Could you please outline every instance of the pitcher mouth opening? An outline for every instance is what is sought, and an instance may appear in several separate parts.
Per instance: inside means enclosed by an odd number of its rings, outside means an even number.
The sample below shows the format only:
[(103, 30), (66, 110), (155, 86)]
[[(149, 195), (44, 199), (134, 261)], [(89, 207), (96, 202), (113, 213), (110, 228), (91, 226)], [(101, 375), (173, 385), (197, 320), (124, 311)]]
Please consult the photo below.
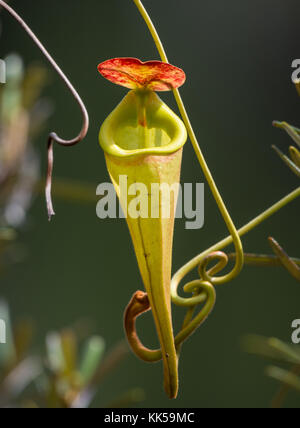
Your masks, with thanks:
[(101, 146), (106, 153), (114, 156), (123, 157), (130, 157), (138, 155), (169, 155), (181, 149), (187, 140), (187, 134), (185, 126), (179, 117), (152, 91), (143, 89), (130, 91), (112, 113), (107, 118), (100, 129), (99, 140)]

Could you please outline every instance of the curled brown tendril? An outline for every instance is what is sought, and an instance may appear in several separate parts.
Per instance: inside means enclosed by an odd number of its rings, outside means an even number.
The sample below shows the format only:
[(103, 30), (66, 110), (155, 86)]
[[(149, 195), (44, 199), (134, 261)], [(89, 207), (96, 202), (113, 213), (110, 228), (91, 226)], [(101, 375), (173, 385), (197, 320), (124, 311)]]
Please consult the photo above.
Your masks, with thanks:
[[(181, 331), (175, 336), (175, 344), (178, 355), (183, 342), (201, 326), (214, 308), (216, 300), (216, 294), (215, 289), (212, 283), (212, 277), (222, 271), (227, 265), (229, 260), (227, 255), (223, 252), (219, 251), (215, 251), (203, 258), (198, 267), (200, 279), (189, 282), (183, 287), (184, 293), (192, 293), (194, 297), (188, 298), (177, 297), (179, 298), (172, 302), (181, 306), (189, 306)], [(137, 334), (136, 327), (136, 322), (137, 318), (151, 309), (150, 303), (147, 294), (141, 291), (137, 291), (133, 296), (125, 310), (124, 323), (127, 339), (132, 350), (138, 357), (147, 362), (158, 362), (162, 357), (161, 349), (151, 350), (143, 345)], [(197, 305), (204, 304), (198, 315), (193, 318)], [(208, 265), (216, 261), (217, 263), (212, 267), (208, 269)]]
[[(128, 305), (125, 311), (124, 319), (124, 323), (127, 339), (132, 350), (138, 357), (147, 362), (156, 362), (162, 359), (162, 350), (151, 350), (142, 344), (138, 336), (136, 329), (136, 321), (139, 316), (151, 309), (149, 300), (147, 294), (141, 291), (137, 291), (133, 296)], [(201, 294), (202, 296), (202, 303), (205, 303), (199, 314), (193, 317), (195, 306), (191, 307), (188, 311), (182, 328), (175, 338), (175, 344), (178, 355), (179, 354), (182, 344), (199, 326), (203, 324), (213, 309), (216, 301), (216, 295), (215, 290), (210, 282), (199, 280), (195, 280), (186, 285), (184, 288), (186, 293)]]
[(53, 165), (53, 146), (54, 142), (64, 146), (73, 146), (82, 141), (85, 137), (88, 131), (89, 125), (89, 117), (85, 106), (78, 93), (69, 80), (43, 45), (22, 18), (18, 15), (16, 11), (9, 6), (6, 2), (0, 0), (0, 6), (2, 7), (20, 24), (40, 50), (53, 67), (54, 69), (62, 79), (79, 105), (83, 119), (83, 123), (81, 131), (74, 139), (68, 140), (62, 139), (54, 132), (50, 133), (47, 146), (48, 154), (48, 165), (46, 185), (45, 191), (48, 215), (49, 221), (55, 213), (53, 207), (51, 193)]
[[(184, 293), (192, 293), (194, 297), (188, 298), (178, 297), (172, 301), (180, 306), (185, 306), (189, 307), (181, 330), (175, 338), (175, 344), (177, 352), (179, 354), (183, 342), (201, 326), (207, 318), (213, 309), (216, 301), (216, 294), (215, 289), (212, 283), (212, 277), (222, 271), (227, 265), (229, 260), (227, 255), (224, 252), (216, 251), (209, 254), (203, 258), (198, 267), (200, 279), (189, 282), (183, 287)], [(125, 311), (124, 319), (124, 323), (127, 339), (132, 350), (138, 357), (147, 362), (154, 362), (159, 361), (162, 357), (161, 350), (151, 350), (143, 345), (137, 334), (136, 327), (136, 319), (140, 316), (151, 309), (150, 303), (147, 294), (141, 291), (137, 291), (132, 297)], [(205, 304), (197, 316), (193, 317), (196, 307), (201, 304)], [(208, 265), (214, 261), (218, 262), (213, 267), (208, 269)]]
[(124, 318), (124, 322), (125, 330), (128, 342), (131, 348), (135, 354), (139, 356), (142, 360), (147, 361), (159, 361), (162, 357), (161, 350), (151, 350), (145, 347), (141, 342), (138, 337), (136, 330), (136, 322), (137, 318), (143, 314), (151, 309), (150, 304), (147, 293), (139, 290), (134, 293), (125, 311)]

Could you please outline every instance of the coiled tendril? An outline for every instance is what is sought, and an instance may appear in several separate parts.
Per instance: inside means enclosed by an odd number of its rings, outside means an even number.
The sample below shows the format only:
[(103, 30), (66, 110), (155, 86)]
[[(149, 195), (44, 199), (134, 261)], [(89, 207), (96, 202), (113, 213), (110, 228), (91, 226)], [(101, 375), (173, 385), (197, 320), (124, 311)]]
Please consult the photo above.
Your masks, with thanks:
[(55, 213), (53, 207), (51, 193), (53, 165), (53, 144), (56, 143), (63, 146), (74, 146), (83, 140), (88, 132), (89, 124), (89, 117), (85, 106), (81, 98), (69, 80), (43, 45), (29, 27), (13, 8), (10, 7), (7, 3), (2, 0), (0, 0), (0, 5), (20, 24), (50, 63), (62, 79), (79, 105), (83, 119), (83, 123), (81, 131), (74, 139), (68, 140), (62, 139), (54, 132), (50, 133), (48, 140), (47, 151), (48, 149), (48, 164), (47, 177), (45, 191), (48, 215), (49, 221)]
[[(184, 293), (192, 293), (194, 297), (188, 298), (183, 298), (179, 296), (177, 290), (180, 282), (173, 282), (172, 289), (172, 299), (174, 303), (180, 306), (189, 307), (182, 328), (175, 338), (175, 344), (178, 355), (183, 342), (203, 324), (215, 306), (216, 298), (216, 294), (213, 282), (214, 278), (212, 276), (217, 274), (223, 270), (228, 264), (228, 256), (223, 252), (219, 251), (215, 251), (203, 257), (198, 267), (200, 279), (189, 282), (183, 287)], [(161, 350), (151, 350), (143, 345), (138, 336), (136, 329), (136, 321), (138, 317), (151, 309), (150, 303), (147, 294), (141, 291), (137, 291), (133, 296), (125, 311), (124, 324), (128, 341), (135, 354), (144, 361), (151, 362), (159, 361), (162, 357)], [(204, 305), (198, 314), (193, 318), (196, 307), (204, 303)], [(214, 261), (218, 261), (212, 268), (208, 269), (208, 265)]]
[[(238, 276), (244, 266), (244, 255), (241, 237), (256, 227), (283, 207), (300, 196), (300, 189), (299, 187), (237, 231), (223, 201), (204, 158), (191, 124), (179, 91), (175, 89), (173, 93), (193, 146), (195, 153), (230, 234), (229, 236), (185, 264), (173, 277), (171, 283), (171, 298), (173, 303), (188, 309), (182, 329), (175, 339), (178, 355), (182, 342), (201, 325), (214, 307), (216, 296), (214, 286), (229, 282)], [(125, 312), (125, 328), (128, 340), (133, 350), (138, 356), (146, 361), (157, 361), (161, 356), (161, 350), (152, 351), (142, 345), (135, 330), (136, 319), (143, 313), (151, 309), (146, 293), (138, 291), (133, 296)], [(162, 60), (167, 63), (168, 59), (162, 43), (154, 25), (141, 0), (133, 0), (145, 22), (150, 32)], [(183, 287), (184, 292), (193, 293), (192, 297), (184, 298), (178, 295), (178, 288), (184, 277), (197, 268), (201, 279), (190, 282)], [(234, 258), (235, 264), (232, 270), (224, 276), (217, 276), (228, 264), (229, 257), (221, 250), (233, 243), (236, 251)], [(205, 303), (199, 314), (194, 319), (193, 316), (196, 306)], [(209, 270), (208, 265), (214, 261), (218, 262)]]
[[(162, 359), (162, 354), (161, 350), (151, 350), (143, 345), (140, 340), (136, 331), (136, 321), (139, 316), (151, 309), (147, 293), (138, 290), (133, 296), (126, 309), (124, 318), (125, 330), (128, 341), (133, 351), (138, 357), (147, 362), (155, 362)], [(211, 283), (200, 280), (196, 280), (187, 284), (184, 288), (186, 293), (201, 294), (201, 303), (205, 303), (198, 315), (193, 318), (193, 315), (196, 305), (193, 305), (188, 311), (182, 328), (175, 338), (175, 346), (178, 354), (182, 344), (199, 326), (203, 324), (213, 309), (216, 301), (216, 295), (215, 290)]]

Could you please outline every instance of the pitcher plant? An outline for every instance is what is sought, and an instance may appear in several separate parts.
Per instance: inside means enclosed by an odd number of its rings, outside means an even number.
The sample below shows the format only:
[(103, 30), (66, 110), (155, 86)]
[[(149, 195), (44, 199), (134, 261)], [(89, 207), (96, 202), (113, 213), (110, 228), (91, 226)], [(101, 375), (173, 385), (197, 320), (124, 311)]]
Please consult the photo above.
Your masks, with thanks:
[[(183, 147), (187, 139), (186, 128), (181, 120), (158, 96), (154, 91), (167, 91), (182, 85), (185, 80), (185, 73), (176, 67), (158, 61), (144, 62), (131, 58), (117, 58), (101, 63), (98, 67), (99, 72), (109, 80), (131, 90), (117, 107), (108, 117), (102, 125), (99, 136), (100, 144), (104, 151), (108, 170), (124, 212), (132, 239), (140, 271), (151, 307), (161, 348), (165, 375), (165, 388), (169, 396), (173, 398), (177, 395), (178, 384), (177, 375), (177, 358), (172, 323), (170, 286), (171, 282), (172, 253), (175, 212), (179, 186)], [(172, 189), (167, 199), (164, 189)], [(125, 328), (128, 332), (128, 320), (125, 316)], [(158, 198), (156, 198), (154, 189), (158, 189)], [(133, 193), (127, 190), (133, 188)], [(136, 207), (140, 207), (138, 213)]]
[[(178, 360), (183, 342), (204, 322), (214, 307), (216, 299), (216, 286), (230, 282), (239, 275), (245, 263), (265, 266), (280, 262), (295, 278), (299, 280), (299, 261), (288, 256), (274, 239), (269, 240), (276, 258), (244, 254), (241, 238), (278, 211), (300, 196), (300, 185), (262, 213), (242, 227), (237, 229), (226, 207), (199, 144), (178, 88), (185, 82), (185, 73), (180, 69), (169, 64), (165, 50), (154, 25), (141, 0), (132, 0), (149, 30), (159, 54), (161, 61), (142, 62), (133, 58), (118, 58), (101, 63), (98, 68), (103, 77), (131, 90), (103, 123), (99, 137), (101, 146), (104, 151), (108, 170), (127, 220), (145, 290), (134, 293), (125, 312), (125, 329), (129, 344), (137, 356), (148, 362), (163, 360), (164, 368), (165, 389), (170, 398), (175, 398), (178, 390)], [(197, 159), (229, 233), (227, 237), (203, 251), (185, 264), (171, 278), (173, 236), (175, 211), (178, 194), (183, 147), (188, 135)], [(67, 147), (77, 144), (85, 138), (89, 127), (89, 118), (87, 110), (79, 94), (41, 42), (16, 11), (4, 1), (0, 0), (0, 6), (18, 22), (61, 78), (80, 108), (83, 122), (79, 133), (74, 139), (66, 140), (51, 132), (48, 138), (48, 165), (46, 183), (46, 200), (49, 219), (54, 215), (51, 194), (54, 143)], [(160, 345), (158, 350), (147, 349), (138, 337), (135, 324), (138, 317), (151, 309)], [(283, 160), (298, 177), (300, 176), (300, 129), (283, 122), (274, 122), (275, 126), (283, 129), (291, 136), (298, 147), (290, 147), (290, 157), (275, 148)], [(188, 309), (181, 330), (174, 336), (172, 322), (171, 303)], [(173, 92), (182, 120), (159, 98), (156, 92), (173, 90)], [(185, 277), (198, 268), (198, 278), (181, 287), (190, 297), (182, 297), (178, 289)], [(234, 245), (234, 254), (228, 256), (224, 251), (230, 244)], [(232, 269), (221, 275), (231, 258), (234, 262)], [(195, 309), (200, 306), (200, 312), (195, 316)], [(300, 85), (298, 81), (296, 86), (300, 94)]]

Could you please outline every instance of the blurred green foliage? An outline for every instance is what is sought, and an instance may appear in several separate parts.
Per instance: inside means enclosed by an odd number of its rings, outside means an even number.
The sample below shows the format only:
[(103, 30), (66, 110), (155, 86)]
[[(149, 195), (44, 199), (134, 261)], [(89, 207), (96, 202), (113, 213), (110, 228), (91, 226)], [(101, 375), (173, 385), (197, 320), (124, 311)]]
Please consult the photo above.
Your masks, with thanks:
[[(113, 372), (128, 355), (128, 348), (125, 342), (121, 342), (105, 353), (106, 343), (100, 336), (86, 337), (88, 330), (86, 323), (82, 322), (73, 327), (64, 329), (60, 332), (49, 332), (45, 339), (45, 349), (36, 349), (31, 345), (36, 327), (35, 323), (29, 320), (23, 320), (14, 326), (11, 321), (9, 308), (5, 302), (0, 302), (0, 319), (5, 321), (7, 341), (6, 346), (0, 345), (0, 407), (60, 408), (87, 408), (93, 403), (96, 393), (105, 377)], [(113, 406), (120, 402), (124, 407), (133, 406), (144, 400), (144, 391), (138, 387), (117, 395), (114, 401), (110, 403), (103, 396), (102, 403), (97, 402), (97, 407)]]
[[(272, 407), (277, 408), (282, 407), (289, 391), (294, 390), (300, 393), (300, 347), (295, 345), (291, 345), (283, 342), (275, 338), (268, 338), (253, 335), (246, 337), (243, 341), (244, 349), (251, 354), (258, 355), (274, 363), (265, 369), (265, 374), (281, 383), (281, 386), (279, 391), (274, 397), (272, 401)], [(278, 366), (279, 363), (283, 368)]]
[[(204, 152), (237, 224), (243, 224), (298, 184), (296, 175), (277, 173), (281, 165), (269, 148), (272, 143), (280, 145), (283, 137), (270, 126), (275, 117), (286, 117), (290, 123), (296, 123), (299, 115), (299, 103), (289, 77), (291, 60), (299, 56), (299, 23), (300, 5), (297, 0), (275, 0), (244, 2), (233, 0), (225, 3), (191, 1), (174, 5), (174, 1), (152, 2), (145, 0), (170, 52), (170, 60), (185, 69), (188, 79), (182, 92)], [(39, 327), (36, 342), (41, 349), (50, 330), (58, 331), (84, 315), (93, 320), (100, 335), (106, 338), (109, 347), (122, 336), (122, 313), (129, 296), (140, 286), (140, 279), (125, 224), (110, 220), (101, 223), (96, 217), (93, 203), (71, 205), (63, 179), (62, 197), (57, 200), (57, 216), (51, 225), (47, 224), (43, 197), (31, 201), (26, 210), (27, 221), (19, 231), (19, 242), (28, 250), (26, 260), (1, 275), (1, 293), (9, 303), (17, 319), (28, 313)], [(281, 269), (245, 269), (241, 277), (230, 286), (220, 290), (215, 313), (197, 334), (181, 361), (180, 371), (185, 374), (181, 394), (172, 407), (265, 407), (275, 387), (261, 376), (261, 363), (240, 352), (238, 345), (239, 338), (250, 330), (266, 336), (275, 335), (289, 340), (291, 319), (299, 318), (299, 285)], [(78, 0), (53, 2), (27, 0), (23, 2), (11, 2), (39, 35), (79, 90), (87, 105), (91, 118), (91, 129), (85, 143), (67, 152), (62, 148), (57, 150), (55, 169), (58, 177), (68, 177), (68, 183), (90, 188), (87, 199), (92, 202), (97, 184), (108, 180), (103, 157), (97, 145), (97, 134), (101, 122), (119, 101), (119, 90), (99, 80), (96, 67), (101, 60), (118, 56), (132, 56), (144, 59), (156, 59), (156, 53), (151, 40), (131, 3), (123, 0), (91, 0), (87, 6)], [(149, 368), (131, 356), (125, 368), (105, 383), (106, 396), (113, 398), (142, 380), (147, 396), (146, 407), (162, 407), (171, 405), (160, 390), (161, 370), (159, 366)], [(72, 135), (80, 120), (76, 107), (58, 79), (50, 72), (51, 84), (44, 89), (45, 97), (55, 103), (55, 111), (36, 140), (35, 150), (44, 176), (46, 159), (44, 146), (49, 130), (57, 129)], [(193, 235), (185, 230), (182, 222), (178, 221), (175, 239), (174, 269), (226, 234), (211, 196), (206, 192), (206, 228)], [(299, 219), (296, 202), (244, 240), (246, 252), (267, 251), (266, 236), (276, 236), (290, 254), (297, 255), (298, 243), (295, 239), (295, 225)], [(13, 51), (19, 51), (26, 65), (40, 58), (39, 53), (12, 20), (3, 13), (0, 52), (1, 59)], [(191, 148), (186, 146), (182, 176), (185, 182), (203, 181)], [(140, 324), (147, 343), (157, 346), (150, 317)], [(168, 103), (176, 110), (173, 100), (166, 95)], [(39, 175), (35, 186), (40, 190), (42, 186)], [(299, 404), (292, 396), (289, 405)], [(180, 325), (175, 315), (175, 329)], [(79, 201), (76, 191), (73, 200)], [(117, 267), (111, 260), (118, 259)]]

